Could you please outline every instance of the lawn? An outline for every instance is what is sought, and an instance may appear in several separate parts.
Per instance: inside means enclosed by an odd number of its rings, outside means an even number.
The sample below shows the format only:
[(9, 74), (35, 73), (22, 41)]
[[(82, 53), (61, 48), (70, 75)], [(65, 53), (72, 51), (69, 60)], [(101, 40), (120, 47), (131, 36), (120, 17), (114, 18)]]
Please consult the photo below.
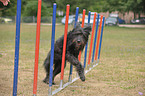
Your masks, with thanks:
[[(114, 96), (139, 96), (139, 91), (145, 95), (145, 28), (130, 28), (110, 27), (106, 26), (104, 29), (104, 33), (101, 54), (101, 59), (98, 66), (97, 66), (92, 70), (86, 74), (86, 81), (84, 82), (78, 80), (60, 92), (55, 95), (56, 96)], [(18, 96), (32, 96), (33, 92), (33, 73), (34, 67), (35, 47), (36, 25), (31, 25), (21, 24), (20, 52), (18, 86)], [(0, 24), (0, 96), (8, 96), (12, 95), (13, 79), (14, 58), (15, 40), (15, 24)], [(45, 78), (45, 72), (43, 66), (43, 62), (47, 54), (50, 49), (51, 39), (51, 25), (41, 25), (40, 47), (39, 56), (39, 62), (38, 85), (38, 93), (37, 91), (38, 96), (47, 96), (49, 87), (41, 81)], [(64, 33), (64, 25), (56, 25), (56, 40)], [(58, 87), (60, 81), (59, 76), (55, 80), (57, 84), (54, 88)], [(68, 76), (68, 72), (65, 72), (65, 78), (64, 82), (67, 82)], [(69, 30), (71, 30), (73, 26), (69, 25)], [(83, 55), (82, 58), (83, 61)], [(68, 66), (69, 68), (69, 63)]]

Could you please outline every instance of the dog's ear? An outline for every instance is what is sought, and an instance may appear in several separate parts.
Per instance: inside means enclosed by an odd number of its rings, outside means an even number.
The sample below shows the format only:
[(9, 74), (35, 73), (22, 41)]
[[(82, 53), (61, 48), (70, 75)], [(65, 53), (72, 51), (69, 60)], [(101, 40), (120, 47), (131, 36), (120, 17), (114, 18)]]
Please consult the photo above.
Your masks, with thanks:
[(84, 28), (84, 30), (85, 32), (90, 34), (91, 30), (92, 30), (91, 26), (88, 26)]
[(76, 23), (76, 27), (74, 28), (73, 28), (72, 32), (76, 31), (75, 30), (80, 28), (80, 23), (78, 23), (80, 22)]
[(81, 27), (79, 22), (77, 22), (76, 25), (75, 29), (77, 29)]

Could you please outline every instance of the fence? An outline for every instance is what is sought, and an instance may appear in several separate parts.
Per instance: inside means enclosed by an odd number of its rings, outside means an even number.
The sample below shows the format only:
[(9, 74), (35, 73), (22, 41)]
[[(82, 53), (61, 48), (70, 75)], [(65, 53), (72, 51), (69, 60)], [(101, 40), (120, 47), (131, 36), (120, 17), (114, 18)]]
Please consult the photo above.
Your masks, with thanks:
[[(21, 16), (21, 23), (37, 23), (37, 17), (33, 16)], [(0, 17), (0, 23), (15, 23), (16, 21), (16, 16), (3, 16), (5, 17)], [(41, 23), (52, 23), (52, 16), (44, 16), (46, 17), (41, 17)], [(57, 17), (56, 19), (56, 23), (61, 23), (61, 21), (63, 17)]]
[[(88, 69), (84, 69), (86, 70), (85, 73), (87, 73), (99, 63), (101, 48), (103, 33), (104, 24), (105, 18), (101, 14), (100, 25), (99, 24), (99, 19), (96, 23), (96, 18), (95, 20), (97, 14), (95, 12), (93, 26), (92, 30), (91, 39), (91, 40), (88, 59)], [(49, 84), (49, 89), (48, 93), (50, 96), (55, 94), (60, 91), (67, 86), (75, 81), (80, 77), (76, 76), (76, 78), (72, 78), (72, 71), (73, 67), (72, 66), (70, 67), (69, 80), (70, 81), (65, 84), (63, 84), (63, 77), (64, 67), (63, 69), (64, 62), (62, 62), (62, 67), (61, 76), (60, 87), (57, 89), (53, 91), (52, 88), (53, 88), (52, 85), (53, 64), (54, 50), (55, 34), (56, 14), (56, 4), (54, 4), (53, 7), (53, 13), (52, 24), (51, 49), (50, 67)], [(14, 72), (13, 89), (13, 96), (17, 96), (17, 90), (18, 74), (19, 50), (20, 33), (20, 29), (21, 11), (21, 0), (18, 0), (17, 5), (17, 10), (16, 27), (16, 31), (15, 48), (15, 57)], [(37, 82), (38, 70), (39, 52), (40, 31), (41, 15), (41, 0), (38, 0), (38, 7), (37, 22), (36, 39), (35, 59), (34, 74), (33, 92), (33, 95), (36, 96), (37, 90)], [(69, 10), (69, 5), (67, 5), (67, 10), (65, 27), (64, 40), (63, 50), (66, 50), (65, 48), (66, 44), (67, 33)], [(86, 67), (86, 63), (88, 47), (88, 44), (86, 44), (85, 51), (84, 64), (84, 68)], [(78, 6), (76, 9), (75, 23), (74, 27), (75, 27), (78, 20), (78, 16), (79, 8)], [(85, 10), (83, 10), (83, 16), (82, 27), (84, 26)], [(93, 45), (93, 40), (95, 28), (95, 24), (96, 25), (96, 29), (94, 43), (94, 48)], [(89, 12), (88, 15), (88, 26), (90, 23), (90, 16), (91, 12)], [(66, 60), (65, 59), (65, 53), (63, 53), (62, 58), (63, 56), (62, 61)], [(93, 46), (93, 53), (91, 57), (91, 52)], [(79, 61), (81, 56), (82, 55), (79, 55)], [(91, 59), (92, 57), (92, 62), (90, 61)], [(99, 27), (99, 31), (98, 32), (98, 27)], [(96, 38), (97, 40), (97, 45), (96, 42)], [(94, 62), (94, 58), (95, 56), (95, 60)], [(99, 18), (99, 13), (98, 16)], [(98, 33), (98, 38), (97, 36)], [(62, 51), (64, 52), (66, 51)]]

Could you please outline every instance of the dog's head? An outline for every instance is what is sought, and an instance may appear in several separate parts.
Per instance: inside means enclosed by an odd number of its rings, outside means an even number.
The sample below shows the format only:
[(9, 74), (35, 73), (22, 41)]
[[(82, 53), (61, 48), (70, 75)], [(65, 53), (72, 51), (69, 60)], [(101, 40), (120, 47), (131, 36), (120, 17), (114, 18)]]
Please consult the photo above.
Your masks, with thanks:
[(89, 35), (91, 31), (91, 26), (89, 26), (82, 28), (78, 25), (77, 24), (76, 28), (75, 28), (70, 32), (68, 40), (69, 39), (71, 39), (67, 41), (71, 41), (67, 43), (70, 45), (72, 45), (70, 46), (74, 48), (74, 50), (79, 50), (77, 51), (83, 50), (83, 49), (86, 44), (88, 40)]

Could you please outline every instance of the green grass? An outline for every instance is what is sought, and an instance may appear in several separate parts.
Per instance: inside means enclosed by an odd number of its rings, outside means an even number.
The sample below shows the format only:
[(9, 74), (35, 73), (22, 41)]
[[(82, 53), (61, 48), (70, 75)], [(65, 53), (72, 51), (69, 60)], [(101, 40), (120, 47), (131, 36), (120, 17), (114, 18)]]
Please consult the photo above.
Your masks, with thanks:
[[(87, 74), (86, 75), (86, 81), (81, 83), (81, 80), (77, 80), (77, 81), (60, 92), (55, 96), (69, 96), (67, 95), (74, 96), (139, 96), (138, 92), (145, 94), (145, 28), (127, 28), (111, 27), (105, 26), (104, 31), (103, 40), (101, 54), (101, 59), (99, 65)], [(18, 96), (32, 96), (33, 92), (33, 73), (35, 52), (35, 48), (36, 26), (34, 25), (29, 25), (21, 24), (21, 28), (20, 51), (19, 69), (18, 92)], [(0, 96), (9, 96), (12, 94), (13, 78), (14, 59), (15, 39), (15, 24), (0, 24)], [(47, 54), (50, 49), (51, 43), (51, 26), (45, 25), (41, 25), (40, 43), (39, 60), (38, 86), (38, 96), (47, 96), (48, 90), (48, 85), (44, 84), (42, 81), (45, 76), (45, 72), (43, 68), (43, 62)], [(64, 25), (57, 25), (56, 28), (56, 34), (55, 38), (58, 39), (64, 32)], [(67, 82), (68, 72), (65, 72), (65, 78), (64, 82)], [(59, 83), (59, 75), (55, 80), (58, 85)], [(73, 26), (69, 25), (69, 30), (71, 30)], [(56, 88), (59, 86), (55, 86), (52, 88)], [(82, 58), (83, 61), (83, 55)], [(69, 68), (69, 63), (68, 66)]]

